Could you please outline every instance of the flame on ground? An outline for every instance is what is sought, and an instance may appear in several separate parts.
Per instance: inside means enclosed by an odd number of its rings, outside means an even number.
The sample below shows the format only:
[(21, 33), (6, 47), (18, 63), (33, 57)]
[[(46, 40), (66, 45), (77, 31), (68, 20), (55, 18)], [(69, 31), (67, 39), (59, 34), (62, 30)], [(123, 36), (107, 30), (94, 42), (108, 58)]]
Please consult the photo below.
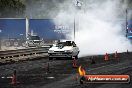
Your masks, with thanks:
[(82, 66), (79, 66), (79, 70), (78, 68), (79, 74), (80, 76), (84, 76), (86, 73), (84, 69), (83, 70)]

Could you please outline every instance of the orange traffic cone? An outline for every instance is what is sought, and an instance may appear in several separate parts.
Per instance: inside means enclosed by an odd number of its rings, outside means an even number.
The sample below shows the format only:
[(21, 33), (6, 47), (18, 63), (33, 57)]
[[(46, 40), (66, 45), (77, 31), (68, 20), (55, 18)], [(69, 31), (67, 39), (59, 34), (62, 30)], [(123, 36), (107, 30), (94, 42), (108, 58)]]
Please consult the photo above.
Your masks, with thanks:
[(77, 73), (74, 77), (73, 75), (73, 80), (75, 81), (79, 81), (78, 80), (79, 77)]
[(77, 73), (76, 77), (76, 81), (78, 81), (79, 75)]
[(104, 57), (104, 60), (107, 61), (109, 60), (109, 57), (107, 53), (106, 53)]
[(17, 84), (16, 71), (17, 70), (14, 70), (12, 78), (12, 80), (11, 84), (16, 85)]
[(73, 63), (73, 67), (75, 68), (79, 67), (77, 66), (77, 62), (74, 56)]

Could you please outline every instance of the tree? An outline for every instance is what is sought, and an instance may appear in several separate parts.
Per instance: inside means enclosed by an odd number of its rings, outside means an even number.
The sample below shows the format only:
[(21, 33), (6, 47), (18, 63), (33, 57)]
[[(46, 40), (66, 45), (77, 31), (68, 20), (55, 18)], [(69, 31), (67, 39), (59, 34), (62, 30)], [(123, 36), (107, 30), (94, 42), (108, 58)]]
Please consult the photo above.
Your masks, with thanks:
[(23, 15), (24, 15), (25, 7), (25, 5), (21, 2), (19, 1), (21, 0), (0, 0), (0, 17), (19, 17)]

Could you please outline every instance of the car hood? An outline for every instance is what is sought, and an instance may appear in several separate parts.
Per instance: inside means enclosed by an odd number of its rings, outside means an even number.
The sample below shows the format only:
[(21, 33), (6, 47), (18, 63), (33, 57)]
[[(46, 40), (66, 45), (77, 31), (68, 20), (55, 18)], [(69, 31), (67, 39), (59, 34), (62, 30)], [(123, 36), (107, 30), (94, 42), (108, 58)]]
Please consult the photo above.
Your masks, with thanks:
[(64, 46), (63, 48), (55, 47), (54, 46), (52, 47), (48, 50), (60, 51), (68, 50), (72, 50), (73, 47), (71, 46)]

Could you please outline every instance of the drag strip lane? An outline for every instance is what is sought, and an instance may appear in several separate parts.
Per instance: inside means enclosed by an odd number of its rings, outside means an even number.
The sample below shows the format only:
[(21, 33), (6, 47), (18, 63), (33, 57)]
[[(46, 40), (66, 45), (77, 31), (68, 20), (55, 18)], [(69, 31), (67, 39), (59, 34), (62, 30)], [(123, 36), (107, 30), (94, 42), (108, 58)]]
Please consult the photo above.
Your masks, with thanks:
[[(100, 73), (101, 74), (108, 74), (112, 73), (115, 74), (119, 74), (124, 73), (124, 70), (126, 72), (130, 70), (132, 70), (131, 67), (132, 69), (132, 61), (125, 61), (127, 62), (123, 62), (115, 65), (115, 64), (105, 66), (107, 67), (104, 66), (89, 70), (86, 69), (88, 74), (92, 74), (92, 73), (96, 74)], [(53, 87), (57, 86), (57, 88), (78, 88), (76, 87), (80, 88), (80, 84), (76, 81), (76, 75), (78, 74), (72, 74), (72, 76), (68, 76), (70, 77), (64, 79), (60, 81), (49, 84), (48, 84), (44, 86), (38, 87), (41, 88), (55, 88)]]
[[(56, 88), (54, 87), (61, 88), (68, 88), (72, 87), (76, 88), (75, 86), (79, 85), (77, 81), (76, 80), (76, 74), (78, 73), (77, 69), (73, 68), (72, 65), (72, 61), (70, 60), (61, 60), (49, 61), (48, 58), (43, 58), (45, 59), (30, 61), (25, 61), (21, 63), (8, 65), (2, 66), (0, 66), (0, 70), (4, 76), (6, 74), (11, 74), (12, 76), (13, 69), (15, 69), (17, 70), (17, 74), (19, 82), (21, 83), (18, 88), (38, 88)], [(99, 62), (95, 63), (97, 64), (91, 64), (91, 67), (90, 65), (90, 61), (85, 58), (79, 58), (78, 62), (78, 66), (81, 65), (82, 65), (86, 66), (86, 70), (89, 75), (91, 73), (89, 72), (96, 74), (101, 73), (105, 73), (104, 69), (110, 68), (109, 73), (111, 73), (111, 71), (121, 71), (123, 69), (128, 69), (130, 66), (127, 65), (131, 64), (131, 60), (125, 60), (115, 61), (111, 60), (106, 62), (107, 61)], [(50, 63), (50, 71), (51, 72), (47, 73), (45, 68), (47, 65), (47, 63)], [(120, 68), (120, 66), (122, 67), (122, 65), (126, 67), (122, 68)], [(6, 68), (6, 70), (3, 69)], [(3, 85), (4, 86), (8, 84)], [(102, 72), (99, 72), (100, 71)]]
[[(119, 69), (122, 69), (126, 67), (132, 67), (132, 61), (127, 61), (123, 63), (120, 63), (108, 65), (103, 66), (95, 68), (91, 68), (90, 70), (85, 70), (90, 74), (97, 74), (105, 72), (107, 73), (107, 72)], [(123, 67), (122, 68), (122, 66), (123, 66)]]

